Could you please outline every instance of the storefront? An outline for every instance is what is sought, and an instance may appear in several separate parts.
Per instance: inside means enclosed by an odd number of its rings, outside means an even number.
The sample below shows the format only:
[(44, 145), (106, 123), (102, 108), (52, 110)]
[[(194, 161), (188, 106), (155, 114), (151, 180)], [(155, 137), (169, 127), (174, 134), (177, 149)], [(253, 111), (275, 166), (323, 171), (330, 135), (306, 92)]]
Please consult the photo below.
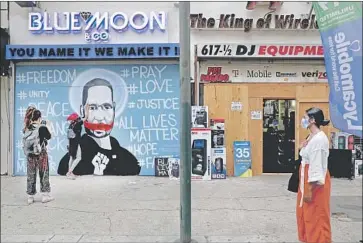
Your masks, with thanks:
[[(235, 141), (244, 141), (249, 142), (251, 150), (252, 174), (257, 175), (264, 173), (284, 173), (292, 171), (291, 163), (297, 155), (298, 143), (307, 136), (307, 131), (300, 128), (300, 120), (307, 108), (315, 106), (321, 108), (329, 118), (329, 89), (325, 72), (323, 51), (318, 30), (315, 21), (315, 16), (310, 12), (311, 4), (286, 2), (275, 12), (270, 12), (266, 14), (267, 6), (259, 6), (253, 11), (247, 11), (237, 3), (227, 6), (223, 4), (215, 3), (212, 11), (198, 14), (192, 16), (193, 40), (196, 45), (197, 68), (195, 73), (198, 78), (196, 86), (199, 90), (199, 105), (208, 106), (209, 119), (223, 118), (225, 122), (225, 133), (227, 161), (227, 172), (229, 176), (236, 175), (234, 168), (235, 155), (234, 146)], [(322, 128), (328, 135), (335, 129), (331, 126)], [(229, 10), (234, 9), (233, 14)]]
[[(85, 9), (84, 3), (51, 3), (41, 2), (41, 8), (33, 11), (21, 8), (14, 3), (11, 10), (10, 26), (18, 26), (12, 31), (11, 44), (7, 47), (6, 55), (12, 62), (13, 68), (10, 99), (13, 149), (12, 153), (11, 175), (26, 175), (26, 163), (22, 148), (22, 136), (23, 122), (26, 110), (29, 105), (35, 105), (42, 113), (42, 117), (51, 123), (52, 137), (48, 147), (51, 174), (68, 171), (67, 144), (67, 117), (74, 112), (85, 118), (82, 141), (82, 161), (85, 160), (98, 171), (90, 171), (88, 167), (81, 167), (77, 170), (78, 174), (137, 175), (154, 175), (154, 157), (179, 155), (179, 95), (180, 91), (178, 58), (179, 54), (177, 18), (178, 9), (171, 3), (145, 3), (141, 6), (137, 3), (127, 3), (127, 8), (117, 13), (118, 3), (89, 3)], [(137, 167), (137, 160), (140, 164), (141, 170)]]

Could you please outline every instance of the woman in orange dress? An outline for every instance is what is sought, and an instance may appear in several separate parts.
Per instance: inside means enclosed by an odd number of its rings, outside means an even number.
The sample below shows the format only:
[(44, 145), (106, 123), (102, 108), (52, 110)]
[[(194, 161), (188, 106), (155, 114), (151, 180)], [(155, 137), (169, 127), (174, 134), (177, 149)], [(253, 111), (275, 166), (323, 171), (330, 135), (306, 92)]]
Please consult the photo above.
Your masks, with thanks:
[(297, 200), (297, 207), (296, 211), (298, 231), (298, 237), (301, 242), (312, 243), (331, 243), (330, 204), (331, 185), (330, 176), (328, 169), (329, 141), (325, 133), (320, 130), (320, 126), (325, 126), (329, 124), (329, 120), (325, 120), (323, 112), (318, 108), (309, 108), (302, 119), (301, 124), (304, 129), (309, 129), (310, 133), (309, 137), (300, 145), (300, 154), (302, 158), (300, 169), (300, 179)]

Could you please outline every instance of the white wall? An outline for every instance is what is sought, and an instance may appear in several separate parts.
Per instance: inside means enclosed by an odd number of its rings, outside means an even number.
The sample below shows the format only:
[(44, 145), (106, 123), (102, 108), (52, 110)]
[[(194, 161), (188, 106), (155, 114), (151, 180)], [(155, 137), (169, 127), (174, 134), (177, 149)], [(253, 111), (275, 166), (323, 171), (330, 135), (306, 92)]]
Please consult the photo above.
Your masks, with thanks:
[[(255, 10), (250, 11), (246, 9), (246, 2), (213, 2), (209, 3), (201, 2), (193, 2), (191, 5), (191, 13), (196, 14), (203, 13), (203, 17), (219, 19), (220, 14), (230, 14), (234, 13), (238, 18), (253, 18), (254, 20), (252, 31), (244, 32), (243, 29), (239, 30), (232, 30), (214, 29), (210, 30), (196, 29), (192, 30), (192, 44), (207, 43), (278, 43), (292, 43), (301, 44), (305, 43), (312, 44), (321, 44), (320, 35), (318, 30), (278, 30), (274, 28), (274, 18), (272, 19), (271, 28), (258, 30), (260, 29), (255, 28), (257, 19), (265, 16), (271, 10), (268, 10), (268, 5), (257, 6)], [(296, 19), (309, 14), (311, 7), (311, 3), (303, 2), (284, 2), (282, 6), (275, 12), (271, 13), (273, 15), (281, 15), (294, 14)]]
[[(315, 44), (322, 44), (318, 30), (278, 30), (274, 29), (274, 18), (272, 21), (270, 29), (263, 29), (259, 30), (255, 28), (257, 19), (263, 17), (269, 12), (267, 2), (257, 6), (253, 11), (246, 10), (246, 2), (191, 2), (191, 14), (197, 14), (202, 13), (205, 18), (213, 17), (218, 20), (221, 14), (230, 14), (234, 13), (239, 18), (254, 18), (254, 26), (251, 31), (235, 30), (210, 29), (206, 30), (200, 29), (192, 29), (191, 34), (191, 55), (192, 69), (191, 71), (192, 77), (194, 72), (194, 45), (208, 43), (266, 43)], [(163, 33), (157, 30), (154, 33), (148, 32), (140, 34), (130, 30), (123, 33), (111, 33), (110, 43), (156, 43), (179, 42), (179, 23), (178, 6), (177, 2), (78, 2), (40, 2), (40, 7), (41, 11), (53, 12), (69, 12), (73, 11), (80, 12), (85, 11), (96, 12), (96, 11), (113, 13), (117, 11), (121, 11), (129, 15), (137, 11), (143, 11), (147, 13), (151, 11), (165, 11), (167, 14), (167, 30)], [(27, 44), (31, 45), (40, 44), (86, 44), (83, 34), (33, 34), (28, 31), (28, 13), (33, 12), (40, 11), (35, 8), (21, 8), (14, 2), (10, 2), (10, 9), (11, 44)], [(284, 2), (282, 6), (275, 12), (271, 13), (272, 15), (289, 14), (294, 14), (296, 18), (306, 17), (309, 13), (311, 8), (311, 2)]]
[(0, 14), (0, 27), (3, 28), (8, 28), (8, 13), (7, 9), (8, 7), (8, 3), (4, 1), (5, 2), (1, 1), (0, 4), (1, 13)]
[(5, 174), (9, 172), (8, 167), (8, 163), (10, 160), (10, 153), (9, 149), (10, 143), (10, 136), (9, 138), (10, 131), (9, 120), (10, 116), (9, 103), (9, 88), (8, 83), (9, 85), (8, 78), (6, 77), (1, 77), (0, 81), (1, 101), (1, 175)]
[(178, 8), (174, 6), (174, 2), (106, 2), (102, 1), (98, 2), (58, 2), (40, 2), (40, 10), (29, 8), (20, 8), (15, 2), (11, 2), (10, 7), (10, 23), (12, 31), (11, 34), (11, 44), (26, 44), (30, 45), (43, 44), (86, 44), (83, 34), (61, 34), (57, 33), (51, 34), (33, 34), (28, 29), (28, 13), (33, 12), (46, 11), (49, 13), (60, 12), (77, 12), (88, 11), (92, 13), (97, 12), (106, 12), (113, 13), (119, 11), (123, 12), (129, 16), (137, 11), (142, 11), (146, 13), (153, 11), (163, 11), (167, 12), (167, 30), (163, 33), (157, 29), (153, 33), (149, 32), (141, 33), (137, 33), (131, 30), (121, 33), (110, 31), (110, 43), (159, 43), (178, 42)]

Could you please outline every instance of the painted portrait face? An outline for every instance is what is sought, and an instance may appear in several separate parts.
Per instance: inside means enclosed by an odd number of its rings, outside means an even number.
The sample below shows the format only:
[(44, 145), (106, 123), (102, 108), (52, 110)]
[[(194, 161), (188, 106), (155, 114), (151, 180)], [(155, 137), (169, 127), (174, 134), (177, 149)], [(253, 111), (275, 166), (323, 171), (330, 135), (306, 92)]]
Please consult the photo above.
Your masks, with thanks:
[(95, 137), (100, 138), (110, 135), (113, 126), (115, 115), (115, 105), (112, 99), (112, 91), (109, 87), (105, 86), (93, 86), (88, 89), (88, 95), (86, 103), (84, 107), (87, 119), (86, 118), (85, 124), (86, 132), (90, 135)]

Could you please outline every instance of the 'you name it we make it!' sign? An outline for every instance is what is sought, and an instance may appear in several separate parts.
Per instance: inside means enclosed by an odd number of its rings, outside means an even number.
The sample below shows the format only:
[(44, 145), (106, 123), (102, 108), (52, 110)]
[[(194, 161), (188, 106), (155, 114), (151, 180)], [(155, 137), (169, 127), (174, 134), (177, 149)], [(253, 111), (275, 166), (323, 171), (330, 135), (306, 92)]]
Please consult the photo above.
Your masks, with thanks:
[(252, 175), (252, 166), (251, 153), (251, 149), (250, 142), (248, 141), (234, 141), (233, 145), (234, 159), (234, 176), (237, 177), (251, 177)]

